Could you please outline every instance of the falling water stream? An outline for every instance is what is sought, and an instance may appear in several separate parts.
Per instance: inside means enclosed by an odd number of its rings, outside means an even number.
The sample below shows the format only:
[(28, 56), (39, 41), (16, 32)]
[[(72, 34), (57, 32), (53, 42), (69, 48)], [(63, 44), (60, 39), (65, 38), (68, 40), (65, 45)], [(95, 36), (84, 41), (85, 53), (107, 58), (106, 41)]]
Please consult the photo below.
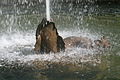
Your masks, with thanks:
[[(40, 0), (30, 0), (18, 0), (18, 2), (16, 2), (17, 0), (13, 3), (13, 1), (8, 2), (8, 3), (3, 0), (3, 3), (1, 0), (0, 13), (0, 80), (119, 80), (120, 78), (120, 49), (120, 12), (120, 6), (116, 4), (94, 4), (92, 1), (91, 3), (81, 2), (77, 1), (72, 3), (72, 1), (56, 0), (51, 0), (51, 2), (49, 2), (49, 0), (44, 1)], [(110, 40), (111, 44), (111, 48), (109, 49), (104, 49), (100, 48), (100, 50), (96, 49), (72, 48), (66, 49), (65, 52), (45, 54), (35, 54), (34, 49), (33, 51), (35, 40), (35, 31), (38, 25), (41, 21), (43, 17), (47, 17), (49, 21), (51, 16), (53, 18), (59, 33), (63, 38), (71, 36), (86, 37), (90, 38), (93, 41), (100, 38), (100, 37), (104, 35)]]

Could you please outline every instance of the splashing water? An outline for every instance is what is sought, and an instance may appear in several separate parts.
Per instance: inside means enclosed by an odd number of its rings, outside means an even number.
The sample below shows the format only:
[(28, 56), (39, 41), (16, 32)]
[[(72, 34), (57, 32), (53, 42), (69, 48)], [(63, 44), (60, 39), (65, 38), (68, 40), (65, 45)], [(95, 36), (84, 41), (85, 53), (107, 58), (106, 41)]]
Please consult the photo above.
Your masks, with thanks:
[(50, 20), (50, 0), (46, 0), (46, 17), (49, 22)]
[[(100, 52), (96, 50), (87, 49), (79, 48), (74, 48), (66, 49), (65, 52), (61, 52), (56, 54), (52, 53), (48, 54), (35, 54), (33, 50), (35, 41), (35, 31), (37, 26), (45, 15), (43, 14), (46, 13), (46, 16), (47, 20), (50, 20), (50, 16), (55, 19), (56, 26), (60, 35), (64, 38), (71, 36), (75, 36), (80, 37), (80, 36), (89, 38), (93, 41), (100, 38), (103, 35), (110, 37), (111, 42), (114, 42), (114, 45), (119, 48), (115, 50), (114, 54), (120, 55), (119, 47), (120, 39), (119, 40), (120, 35), (117, 33), (120, 33), (119, 22), (116, 21), (120, 19), (118, 14), (116, 17), (112, 15), (100, 16), (89, 14), (95, 7), (87, 8), (90, 6), (85, 6), (85, 10), (83, 5), (82, 9), (80, 5), (76, 6), (71, 3), (69, 4), (58, 3), (56, 2), (63, 1), (65, 0), (46, 0), (46, 8), (44, 3), (44, 5), (38, 5), (37, 6), (38, 2), (34, 2), (26, 0), (18, 0), (21, 2), (13, 7), (17, 8), (16, 9), (12, 8), (5, 8), (1, 8), (0, 11), (0, 19), (1, 17), (0, 24), (0, 76), (0, 80), (3, 80), (5, 75), (5, 77), (10, 75), (10, 76), (12, 80), (17, 80), (12, 78), (18, 77), (17, 72), (21, 78), (19, 79), (22, 80), (26, 80), (26, 78), (30, 80), (38, 80), (41, 78), (37, 79), (31, 79), (32, 74), (29, 73), (34, 73), (33, 72), (32, 70), (34, 65), (36, 69), (37, 60), (41, 62), (37, 62), (43, 65), (41, 66), (37, 67), (42, 71), (43, 75), (42, 66), (45, 65), (45, 70), (48, 71), (53, 72), (50, 74), (60, 75), (65, 73), (62, 70), (64, 69), (66, 75), (67, 73), (66, 67), (67, 69), (67, 63), (70, 68), (68, 69), (73, 71), (69, 72), (68, 73), (72, 74), (75, 70), (75, 75), (81, 75), (79, 73), (83, 72), (82, 77), (84, 80), (91, 80), (92, 75), (90, 74), (93, 74), (93, 77), (96, 77), (96, 75), (100, 78), (102, 73), (105, 78), (107, 77), (103, 74), (105, 70), (105, 75), (107, 72), (106, 68), (107, 69), (109, 74), (115, 76), (119, 75), (120, 70), (119, 63), (118, 63), (114, 65), (114, 63), (119, 62), (120, 59), (119, 56), (112, 57), (112, 58), (108, 56), (104, 60), (104, 56), (105, 55), (109, 53), (107, 52)], [(51, 64), (53, 63), (65, 63), (62, 65), (65, 65), (65, 70), (64, 68), (60, 66), (60, 67), (53, 67), (55, 71), (60, 71), (60, 74), (57, 74), (50, 70), (49, 67), (52, 68)], [(91, 73), (95, 70), (96, 71), (100, 71), (100, 77), (97, 73), (95, 74)], [(35, 74), (35, 78), (38, 71), (38, 75), (40, 74), (38, 68), (36, 73), (34, 69)], [(22, 70), (27, 69), (23, 73), (19, 67), (23, 66)], [(15, 71), (13, 70), (15, 74), (12, 74), (12, 68), (16, 67)], [(40, 3), (45, 0), (32, 0), (35, 1), (39, 1), (39, 3)], [(79, 65), (79, 68), (73, 67), (75, 66), (72, 67), (70, 63), (78, 67)], [(26, 65), (29, 65), (32, 69), (26, 68)], [(2, 68), (5, 68), (4, 67), (8, 69), (8, 72), (6, 69), (6, 73)], [(88, 14), (89, 15), (84, 15), (82, 14), (87, 13), (86, 10), (88, 10)], [(21, 74), (16, 71), (17, 67), (19, 71), (20, 70)], [(10, 78), (8, 77), (4, 80), (9, 80)], [(79, 79), (74, 79), (75, 80), (79, 80), (81, 76), (77, 78)], [(50, 9), (52, 5), (54, 8), (52, 7), (51, 12)], [(89, 79), (85, 79), (87, 75)], [(26, 77), (27, 74), (31, 76)], [(72, 80), (72, 79), (66, 79), (68, 80)], [(43, 11), (46, 9), (46, 12)], [(103, 54), (101, 53), (105, 53), (103, 56)], [(103, 80), (105, 79), (101, 79), (99, 80)], [(29, 72), (31, 70), (32, 72)], [(109, 67), (112, 66), (111, 68)], [(45, 80), (47, 79), (42, 79)], [(98, 79), (93, 79), (96, 80)], [(114, 79), (117, 80), (119, 79)], [(71, 74), (70, 77), (71, 78)]]
[[(77, 60), (78, 59), (83, 58), (83, 54), (81, 53), (85, 53), (92, 54), (96, 52), (90, 50), (82, 49), (75, 48), (66, 50), (66, 52), (61, 52), (60, 55), (58, 54), (53, 55), (53, 54), (48, 55), (47, 53), (47, 57), (46, 59), (46, 54), (44, 55), (38, 55), (34, 54), (33, 49), (33, 45), (34, 47), (35, 40), (33, 32), (35, 33), (35, 28), (39, 22), (43, 17), (43, 14), (40, 19), (40, 15), (35, 14), (29, 15), (20, 15), (20, 14), (17, 16), (7, 14), (7, 16), (2, 16), (0, 17), (4, 19), (1, 22), (1, 26), (6, 28), (1, 29), (1, 33), (2, 35), (0, 37), (0, 60), (7, 60), (9, 63), (14, 61), (19, 60), (24, 63), (25, 62), (37, 59), (45, 59), (49, 60), (49, 58), (52, 59), (56, 60), (56, 59), (52, 57), (57, 56), (59, 56), (61, 59), (63, 56), (66, 57), (70, 56), (69, 57)], [(54, 17), (57, 25), (58, 26), (59, 24), (61, 28), (62, 26), (67, 28), (65, 31), (65, 29), (61, 31), (59, 31), (60, 34), (63, 38), (71, 36), (80, 36), (87, 37), (93, 40), (98, 38), (99, 35), (93, 34), (86, 29), (81, 30), (77, 28), (78, 29), (74, 28), (73, 30), (68, 29), (70, 28), (66, 26), (72, 25), (72, 27), (76, 27), (80, 25), (77, 24), (85, 21), (84, 20), (83, 21), (81, 17), (81, 21), (78, 20), (79, 16), (76, 15), (76, 18), (74, 15), (74, 17), (68, 14), (65, 15), (67, 16), (63, 16), (63, 14), (59, 15), (59, 14), (57, 15), (61, 18), (57, 18), (55, 15), (51, 14), (52, 17)], [(46, 15), (48, 22), (50, 19), (50, 0), (46, 0)], [(27, 32), (26, 33), (22, 33), (24, 32), (24, 28)], [(5, 33), (3, 32), (7, 30), (8, 32)], [(84, 59), (86, 60), (81, 60), (84, 61), (89, 59)], [(32, 32), (28, 32), (32, 30)], [(67, 8), (66, 6), (65, 10)], [(84, 24), (83, 26), (85, 27)], [(74, 11), (75, 9), (72, 11)], [(34, 25), (34, 29), (33, 27)], [(8, 28), (8, 30), (6, 29)], [(78, 56), (79, 54), (79, 58)], [(60, 23), (57, 23), (58, 22)], [(82, 27), (82, 24), (81, 25)], [(73, 56), (74, 55), (76, 56)], [(91, 58), (92, 60), (92, 57)], [(74, 60), (73, 61), (74, 63)]]

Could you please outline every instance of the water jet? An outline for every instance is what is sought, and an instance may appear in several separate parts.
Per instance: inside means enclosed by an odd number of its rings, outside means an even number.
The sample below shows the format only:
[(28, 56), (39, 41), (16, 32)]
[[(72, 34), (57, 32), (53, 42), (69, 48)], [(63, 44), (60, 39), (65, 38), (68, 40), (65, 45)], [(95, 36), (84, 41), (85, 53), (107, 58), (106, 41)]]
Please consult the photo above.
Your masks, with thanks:
[(46, 17), (49, 22), (50, 20), (50, 0), (46, 0)]

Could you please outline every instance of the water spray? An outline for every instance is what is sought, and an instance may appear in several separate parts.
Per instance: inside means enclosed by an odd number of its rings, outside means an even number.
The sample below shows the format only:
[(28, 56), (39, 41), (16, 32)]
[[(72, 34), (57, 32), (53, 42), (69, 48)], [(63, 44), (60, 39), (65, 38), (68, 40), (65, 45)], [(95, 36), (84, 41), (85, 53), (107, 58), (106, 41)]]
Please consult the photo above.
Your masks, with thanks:
[(49, 22), (50, 20), (50, 0), (46, 0), (46, 17)]

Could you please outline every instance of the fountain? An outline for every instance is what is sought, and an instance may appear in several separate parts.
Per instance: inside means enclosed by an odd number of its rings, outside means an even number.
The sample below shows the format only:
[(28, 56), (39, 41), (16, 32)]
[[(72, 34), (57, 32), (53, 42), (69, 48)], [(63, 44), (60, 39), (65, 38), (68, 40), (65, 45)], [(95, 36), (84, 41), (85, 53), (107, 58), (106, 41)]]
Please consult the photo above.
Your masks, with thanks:
[[(102, 6), (94, 5), (89, 4), (89, 5), (84, 4), (80, 5), (82, 2), (78, 4), (79, 3), (75, 2), (71, 3), (71, 1), (81, 1), (79, 0), (66, 0), (70, 2), (64, 2), (65, 0), (51, 0), (51, 4), (50, 4), (50, 0), (46, 0), (46, 1), (46, 5), (44, 2), (45, 0), (14, 0), (15, 1), (21, 1), (19, 2), (13, 2), (13, 0), (10, 0), (12, 4), (6, 4), (7, 0), (0, 0), (3, 2), (4, 1), (5, 5), (1, 3), (0, 14), (0, 80), (41, 80), (39, 79), (46, 80), (59, 80), (57, 79), (64, 80), (99, 80), (119, 80), (120, 78), (119, 74), (120, 70), (120, 29), (120, 22), (119, 24), (120, 17), (119, 12), (120, 14), (120, 9), (119, 5), (106, 5), (102, 4)], [(50, 16), (55, 19), (56, 25), (60, 34), (64, 38), (72, 35), (73, 36), (81, 36), (90, 38), (93, 40), (98, 38), (106, 34), (111, 41), (113, 45), (114, 45), (113, 50), (102, 52), (100, 52), (96, 50), (77, 48), (70, 48), (58, 54), (50, 53), (52, 54), (34, 54), (33, 49), (35, 41), (35, 31), (37, 26), (42, 19), (46, 12), (46, 17), (49, 22), (50, 20)], [(50, 14), (50, 5), (55, 6), (51, 8), (52, 14)], [(83, 1), (85, 0), (80, 0)]]

